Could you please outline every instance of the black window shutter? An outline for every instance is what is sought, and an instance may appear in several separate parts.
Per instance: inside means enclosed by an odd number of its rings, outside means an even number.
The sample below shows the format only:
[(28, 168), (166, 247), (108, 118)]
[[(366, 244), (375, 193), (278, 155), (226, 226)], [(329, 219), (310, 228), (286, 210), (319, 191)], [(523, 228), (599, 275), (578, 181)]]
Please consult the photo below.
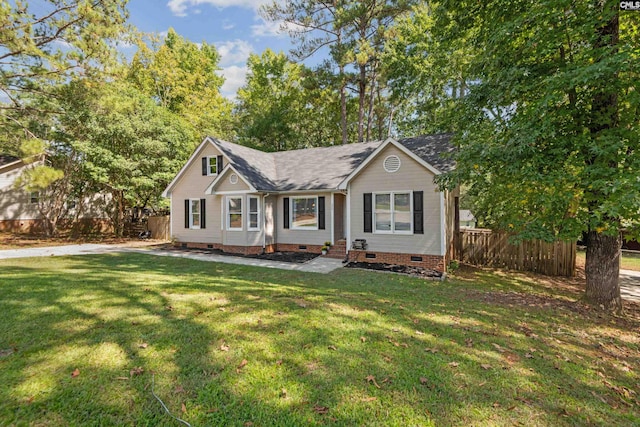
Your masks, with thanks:
[(364, 233), (372, 233), (372, 193), (364, 193)]
[(218, 155), (217, 158), (217, 173), (219, 173), (222, 171), (223, 167), (223, 157), (222, 155)]
[(200, 199), (200, 228), (205, 230), (206, 226), (206, 199)]
[(202, 157), (202, 175), (204, 176), (208, 175), (208, 164), (207, 157)]
[(413, 191), (413, 214), (414, 230), (414, 234), (424, 234), (424, 225), (423, 202), (423, 191)]
[(318, 227), (321, 231), (325, 229), (325, 198), (326, 197), (322, 196), (318, 198)]
[(190, 227), (189, 208), (189, 199), (185, 199), (185, 216), (184, 214), (185, 220), (185, 228), (189, 228)]
[(289, 199), (290, 198), (287, 197), (283, 198), (283, 226), (285, 229), (289, 229)]

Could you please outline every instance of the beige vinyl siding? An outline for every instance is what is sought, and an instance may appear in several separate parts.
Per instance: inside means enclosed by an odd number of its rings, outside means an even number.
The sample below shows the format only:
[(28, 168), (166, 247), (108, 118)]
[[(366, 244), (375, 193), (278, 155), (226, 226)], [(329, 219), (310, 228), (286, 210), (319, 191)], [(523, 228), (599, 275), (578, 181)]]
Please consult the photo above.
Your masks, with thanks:
[[(331, 204), (331, 197), (330, 193), (317, 193), (309, 192), (309, 193), (290, 195), (279, 195), (277, 199), (276, 214), (277, 221), (276, 222), (277, 243), (284, 244), (294, 244), (323, 245), (325, 241), (331, 241), (331, 228), (330, 224), (331, 218), (330, 214)], [(283, 225), (284, 212), (283, 205), (283, 199), (287, 197), (291, 198), (301, 196), (325, 196), (325, 230), (303, 230), (285, 229)], [(290, 220), (292, 214), (290, 211)]]
[[(229, 169), (225, 171), (224, 170), (223, 175), (217, 185), (214, 189), (215, 192), (223, 192), (248, 191), (249, 187), (241, 177), (231, 170)], [(236, 184), (232, 184), (230, 181), (230, 177), (234, 174), (238, 175)]]
[[(200, 243), (221, 243), (222, 239), (220, 223), (220, 196), (205, 196), (204, 191), (217, 176), (203, 176), (201, 158), (207, 156), (216, 156), (222, 154), (211, 144), (205, 144), (197, 154), (193, 162), (184, 173), (173, 189), (171, 195), (171, 209), (172, 237), (178, 241)], [(206, 229), (191, 229), (185, 228), (185, 216), (184, 199), (201, 199), (206, 199)]]
[[(262, 214), (262, 196), (257, 194), (229, 194), (217, 196), (219, 199), (224, 201), (224, 214), (223, 225), (224, 229), (222, 233), (222, 243), (225, 245), (240, 246), (263, 246), (263, 237)], [(242, 216), (243, 226), (242, 230), (227, 230), (227, 208), (226, 201), (228, 197), (242, 197)], [(259, 231), (248, 231), (249, 197), (258, 197), (258, 201), (260, 209), (260, 216), (259, 221), (260, 227)]]
[(276, 214), (277, 208), (276, 204), (278, 199), (277, 196), (269, 196), (265, 198), (264, 207), (264, 218), (266, 238), (265, 242), (267, 246), (268, 245), (276, 243), (276, 225), (278, 218)]
[[(440, 193), (433, 182), (434, 174), (393, 145), (390, 145), (380, 153), (351, 181), (349, 191), (351, 214), (350, 240), (366, 239), (369, 251), (442, 255), (441, 221), (440, 202)], [(363, 193), (400, 192), (406, 191), (423, 191), (424, 223), (424, 234), (388, 234), (364, 233), (364, 214)], [(386, 172), (383, 167), (383, 160), (390, 155), (399, 156), (401, 164), (398, 172), (390, 173)]]

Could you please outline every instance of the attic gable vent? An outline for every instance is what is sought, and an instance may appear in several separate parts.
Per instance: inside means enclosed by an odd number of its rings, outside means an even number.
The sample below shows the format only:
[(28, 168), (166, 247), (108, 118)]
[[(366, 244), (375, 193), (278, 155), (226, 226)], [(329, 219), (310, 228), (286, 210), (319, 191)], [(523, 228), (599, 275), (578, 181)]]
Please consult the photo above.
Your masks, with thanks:
[(237, 184), (238, 180), (238, 176), (235, 174), (231, 174), (229, 178), (229, 182), (234, 185)]
[(399, 157), (395, 155), (390, 155), (385, 158), (383, 164), (384, 170), (389, 173), (393, 173), (399, 170), (401, 163)]

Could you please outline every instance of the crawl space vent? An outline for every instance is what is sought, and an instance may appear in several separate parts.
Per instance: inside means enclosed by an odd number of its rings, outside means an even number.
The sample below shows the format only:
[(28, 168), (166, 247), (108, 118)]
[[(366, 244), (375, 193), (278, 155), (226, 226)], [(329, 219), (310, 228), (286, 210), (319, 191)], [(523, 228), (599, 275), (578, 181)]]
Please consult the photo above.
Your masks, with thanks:
[(238, 176), (235, 174), (231, 174), (229, 178), (229, 182), (234, 185), (237, 184), (238, 180)]
[(385, 158), (383, 164), (384, 170), (389, 173), (392, 173), (398, 171), (400, 167), (400, 160), (398, 156), (394, 155), (390, 155)]

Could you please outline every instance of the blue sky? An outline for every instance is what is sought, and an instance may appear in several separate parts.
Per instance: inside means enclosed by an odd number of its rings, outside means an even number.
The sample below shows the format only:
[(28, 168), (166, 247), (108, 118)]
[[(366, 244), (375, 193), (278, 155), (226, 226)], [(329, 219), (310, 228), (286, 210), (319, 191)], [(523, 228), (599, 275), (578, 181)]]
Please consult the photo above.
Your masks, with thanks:
[(128, 6), (130, 14), (130, 22), (142, 31), (165, 34), (171, 26), (177, 33), (193, 42), (205, 42), (215, 45), (221, 56), (220, 67), (226, 81), (222, 89), (223, 95), (232, 98), (236, 92), (244, 83), (247, 70), (246, 61), (250, 53), (259, 54), (268, 47), (277, 52), (282, 50), (287, 54), (291, 46), (289, 36), (279, 31), (280, 25), (276, 23), (266, 22), (259, 16), (258, 10), (261, 5), (269, 2), (269, 0), (130, 0)]

